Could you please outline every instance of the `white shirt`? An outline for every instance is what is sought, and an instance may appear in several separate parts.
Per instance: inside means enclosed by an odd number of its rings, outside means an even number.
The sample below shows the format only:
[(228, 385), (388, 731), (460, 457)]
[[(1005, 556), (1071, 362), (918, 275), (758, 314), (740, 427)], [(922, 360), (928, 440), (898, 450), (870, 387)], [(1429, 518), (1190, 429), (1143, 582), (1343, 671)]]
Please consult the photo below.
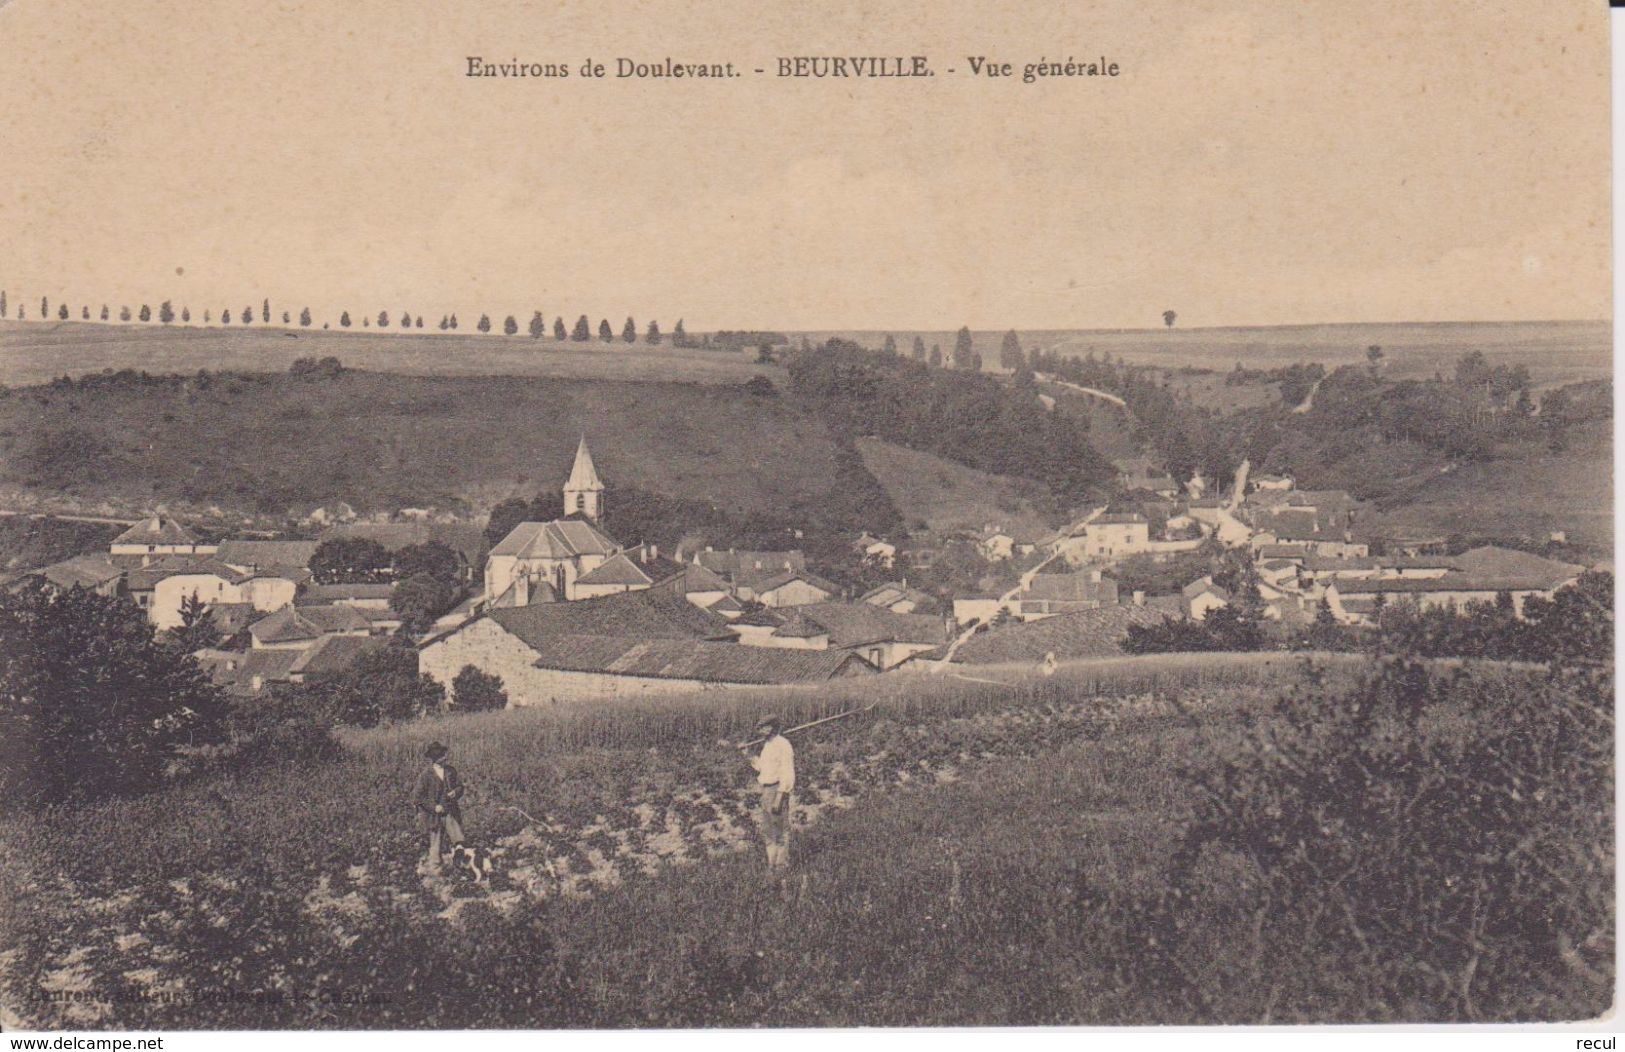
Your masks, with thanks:
[(781, 735), (775, 735), (765, 743), (759, 756), (751, 761), (758, 773), (758, 783), (763, 786), (776, 784), (781, 792), (791, 792), (795, 784), (794, 753), (790, 742)]

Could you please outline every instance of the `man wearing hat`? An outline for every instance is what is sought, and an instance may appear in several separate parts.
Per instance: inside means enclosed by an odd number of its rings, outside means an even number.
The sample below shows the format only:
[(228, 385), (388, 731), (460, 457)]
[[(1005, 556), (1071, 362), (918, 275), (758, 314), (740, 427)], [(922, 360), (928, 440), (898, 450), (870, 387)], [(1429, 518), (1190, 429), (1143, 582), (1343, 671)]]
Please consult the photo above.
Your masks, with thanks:
[(420, 829), (429, 835), (426, 869), (431, 873), (440, 871), (442, 845), (448, 840), (453, 849), (463, 844), (460, 803), (464, 788), (456, 769), (444, 761), (450, 752), (446, 745), (436, 741), (430, 743), (424, 751), (430, 765), (419, 775), (413, 796)]
[(759, 754), (750, 760), (761, 789), (762, 826), (767, 862), (770, 868), (782, 868), (788, 864), (788, 833), (791, 798), (795, 783), (794, 754), (790, 741), (780, 734), (780, 722), (776, 716), (766, 716), (759, 722), (756, 731), (765, 740)]

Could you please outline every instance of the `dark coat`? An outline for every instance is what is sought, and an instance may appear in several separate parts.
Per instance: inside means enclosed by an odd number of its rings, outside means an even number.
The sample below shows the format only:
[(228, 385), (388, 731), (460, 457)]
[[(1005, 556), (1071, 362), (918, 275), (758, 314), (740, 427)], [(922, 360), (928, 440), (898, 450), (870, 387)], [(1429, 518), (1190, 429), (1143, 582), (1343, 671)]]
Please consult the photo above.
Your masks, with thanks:
[(442, 816), (435, 813), (435, 805), (444, 806), (444, 814), (461, 821), (460, 801), (464, 792), (464, 787), (455, 768), (448, 764), (442, 764), (445, 775), (444, 782), (437, 776), (432, 765), (425, 767), (419, 777), (413, 795), (413, 804), (416, 809), (419, 827), (425, 832), (432, 832)]

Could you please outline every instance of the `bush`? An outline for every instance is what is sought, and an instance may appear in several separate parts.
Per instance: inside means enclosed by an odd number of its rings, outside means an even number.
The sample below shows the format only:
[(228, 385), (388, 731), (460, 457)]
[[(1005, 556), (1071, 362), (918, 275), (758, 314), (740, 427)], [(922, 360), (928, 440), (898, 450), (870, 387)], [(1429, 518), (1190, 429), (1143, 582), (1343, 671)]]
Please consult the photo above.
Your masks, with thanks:
[(230, 714), (227, 725), (236, 748), (223, 758), (233, 771), (239, 771), (277, 764), (303, 764), (329, 761), (342, 755), (344, 749), (333, 735), (331, 723), (312, 707), (303, 693), (284, 690), (267, 698), (258, 698), (235, 705)]
[(148, 791), (163, 784), (167, 770), (186, 747), (217, 742), (225, 702), (194, 661), (157, 642), (143, 612), (123, 599), (106, 597), (76, 588), (62, 594), (32, 585), (0, 597), (0, 810)]
[(1612, 994), (1613, 929), (1612, 671), (1555, 669), (1543, 676), (1459, 673), (1440, 679), (1412, 661), (1394, 658), (1353, 689), (1328, 699), (1319, 674), (1277, 703), (1273, 717), (1256, 723), (1238, 752), (1192, 778), (1201, 803), (1165, 873), (1165, 891), (1132, 902), (1096, 903), (1128, 918), (1118, 934), (1138, 981), (1181, 1016), (1208, 1022), (1498, 1020), (1584, 1018), (1606, 1011)]
[(469, 712), (508, 708), (509, 701), (501, 677), (484, 672), (472, 665), (465, 665), (453, 679), (450, 705), (454, 711)]

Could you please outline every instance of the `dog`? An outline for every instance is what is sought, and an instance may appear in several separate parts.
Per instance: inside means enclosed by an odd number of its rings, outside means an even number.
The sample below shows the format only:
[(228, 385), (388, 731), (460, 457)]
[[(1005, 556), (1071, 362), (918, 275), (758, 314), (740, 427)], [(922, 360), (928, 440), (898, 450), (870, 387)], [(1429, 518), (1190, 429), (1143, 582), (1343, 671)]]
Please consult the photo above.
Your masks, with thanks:
[(453, 873), (473, 883), (483, 883), (491, 873), (493, 865), (489, 854), (481, 847), (456, 844), (451, 855), (451, 867)]

